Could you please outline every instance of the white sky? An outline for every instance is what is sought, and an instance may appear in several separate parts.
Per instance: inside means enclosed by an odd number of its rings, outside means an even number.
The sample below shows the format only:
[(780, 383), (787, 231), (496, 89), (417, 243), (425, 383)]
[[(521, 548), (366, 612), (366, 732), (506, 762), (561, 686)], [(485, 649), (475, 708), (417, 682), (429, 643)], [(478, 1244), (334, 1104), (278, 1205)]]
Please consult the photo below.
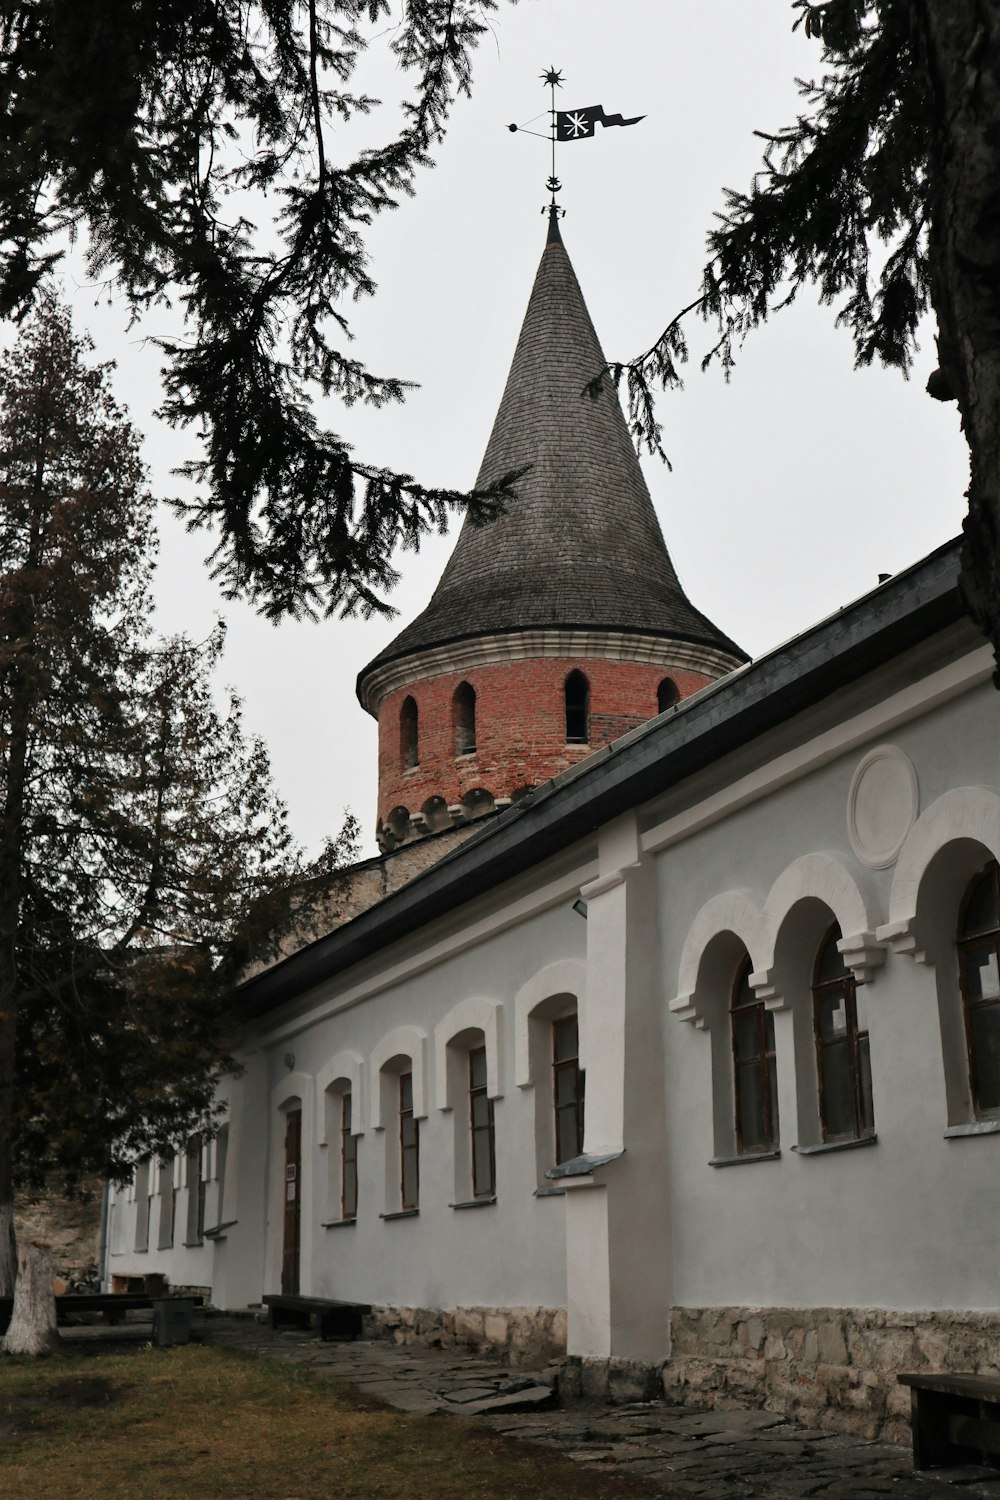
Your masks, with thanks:
[[(545, 130), (548, 95), (538, 76), (552, 64), (565, 74), (559, 107), (603, 106), (646, 120), (561, 149), (563, 235), (608, 358), (628, 358), (647, 347), (670, 316), (697, 294), (706, 233), (726, 185), (745, 190), (762, 154), (752, 129), (775, 130), (796, 113), (795, 75), (811, 75), (819, 61), (816, 46), (792, 31), (789, 0), (525, 0), (501, 11), (478, 57), (473, 98), (459, 103), (435, 170), (421, 174), (417, 196), (374, 223), (368, 242), (379, 293), (351, 311), (356, 353), (372, 370), (420, 382), (403, 408), (324, 412), (328, 424), (352, 439), (358, 456), (407, 470), (427, 483), (471, 487), (490, 432), (544, 239), (548, 146), (505, 128), (511, 120)], [(670, 552), (692, 602), (756, 656), (956, 535), (964, 512), (967, 460), (955, 408), (930, 401), (922, 387), (936, 361), (930, 325), (911, 382), (883, 369), (855, 373), (851, 339), (809, 292), (748, 341), (730, 385), (697, 369), (712, 330), (693, 323), (687, 389), (659, 403), (673, 475), (655, 460), (643, 462)], [(225, 675), (245, 699), (247, 725), (264, 736), (298, 836), (311, 847), (351, 808), (362, 821), (366, 853), (375, 851), (376, 729), (353, 695), (356, 673), (426, 604), (454, 539), (430, 537), (418, 555), (402, 554), (396, 620), (268, 624), (244, 606), (224, 605), (202, 562), (209, 545), (164, 517), (158, 588), (160, 626), (204, 634), (220, 609), (230, 622)], [(157, 494), (180, 492), (170, 470), (193, 446), (151, 416), (160, 399), (156, 358), (116, 303), (94, 306), (94, 291), (80, 286), (72, 295), (79, 324), (90, 329), (101, 357), (117, 359), (116, 387), (141, 431)], [(377, 47), (367, 85), (388, 102), (398, 99), (399, 83)], [(161, 330), (153, 316), (140, 332)]]

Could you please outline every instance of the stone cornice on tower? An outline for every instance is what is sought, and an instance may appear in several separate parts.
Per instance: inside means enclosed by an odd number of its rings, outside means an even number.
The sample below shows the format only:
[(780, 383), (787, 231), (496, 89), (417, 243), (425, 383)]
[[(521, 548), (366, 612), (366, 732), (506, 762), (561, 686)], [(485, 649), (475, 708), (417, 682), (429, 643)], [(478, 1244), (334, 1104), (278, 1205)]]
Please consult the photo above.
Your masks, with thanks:
[(476, 484), (484, 488), (510, 471), (528, 467), (505, 514), (479, 527), (466, 521), (428, 607), (360, 673), (358, 695), (369, 711), (378, 712), (372, 682), (387, 664), (470, 638), (541, 629), (624, 632), (705, 648), (708, 675), (717, 676), (720, 655), (735, 667), (746, 655), (687, 600), (673, 568), (615, 390), (609, 380), (594, 399), (585, 393), (585, 386), (607, 363), (557, 226), (553, 221), (535, 280), (508, 379)]
[(471, 673), (478, 668), (506, 662), (552, 658), (597, 659), (647, 664), (658, 667), (661, 672), (693, 671), (714, 679), (725, 675), (743, 662), (730, 652), (638, 632), (560, 629), (528, 629), (475, 637), (427, 649), (402, 658), (385, 660), (368, 669), (358, 690), (363, 707), (377, 718), (380, 703), (395, 690), (446, 674)]

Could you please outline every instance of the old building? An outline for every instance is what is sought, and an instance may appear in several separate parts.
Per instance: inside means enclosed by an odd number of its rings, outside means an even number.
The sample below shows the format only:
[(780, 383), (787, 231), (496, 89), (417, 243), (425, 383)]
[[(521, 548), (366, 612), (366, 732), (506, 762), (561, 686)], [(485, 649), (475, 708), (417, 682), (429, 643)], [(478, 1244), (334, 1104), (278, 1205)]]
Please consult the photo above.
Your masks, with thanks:
[(651, 1376), (703, 1400), (762, 1402), (819, 1423), (901, 1436), (906, 1406), (894, 1387), (899, 1366), (1000, 1370), (997, 1168), (1000, 1163), (1000, 699), (991, 684), (991, 653), (963, 616), (954, 543), (752, 664), (687, 602), (670, 565), (613, 395), (580, 396), (602, 358), (563, 245), (550, 233), (481, 477), (530, 464), (516, 509), (478, 532), (466, 527), (427, 611), (360, 674), (359, 695), (380, 720), (380, 837), (398, 856), (430, 836), (465, 841), (341, 925), (242, 986), (244, 1074), (232, 1084), (223, 1132), (172, 1164), (139, 1163), (134, 1186), (111, 1202), (107, 1275), (163, 1273), (175, 1284), (208, 1286), (218, 1306), (243, 1307), (280, 1288), (375, 1305), (375, 1324), (401, 1337), (467, 1341), (517, 1359), (568, 1349), (588, 1382), (631, 1391)]

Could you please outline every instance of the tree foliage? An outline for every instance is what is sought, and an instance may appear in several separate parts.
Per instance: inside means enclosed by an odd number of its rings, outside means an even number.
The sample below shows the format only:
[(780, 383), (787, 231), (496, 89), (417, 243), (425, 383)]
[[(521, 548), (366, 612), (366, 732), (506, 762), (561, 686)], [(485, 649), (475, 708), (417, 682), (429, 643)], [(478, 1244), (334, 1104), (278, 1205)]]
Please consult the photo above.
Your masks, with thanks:
[(204, 642), (156, 638), (148, 624), (153, 553), (152, 508), (133, 430), (109, 394), (106, 369), (90, 366), (65, 312), (49, 301), (27, 326), (0, 373), (0, 1209), (9, 1206), (15, 1187), (34, 1189), (54, 1173), (70, 1188), (82, 1173), (98, 1171), (120, 1179), (140, 1156), (170, 1152), (211, 1113), (218, 1081), (230, 1066), (231, 984), (248, 961), (273, 954), (282, 938), (329, 889), (329, 878), (353, 848), (353, 823), (310, 864), (290, 837), (284, 807), (273, 790), (264, 746), (243, 732), (237, 698), (219, 704), (211, 686), (223, 645), (221, 629)]
[(727, 190), (717, 226), (711, 232), (700, 294), (637, 360), (608, 367), (617, 383), (626, 377), (632, 428), (639, 445), (663, 453), (662, 434), (653, 402), (654, 389), (676, 387), (687, 352), (683, 320), (695, 310), (715, 324), (716, 338), (701, 365), (720, 360), (728, 375), (741, 340), (810, 284), (851, 334), (858, 367), (878, 361), (907, 373), (912, 366), (919, 320), (932, 307), (937, 319), (939, 367), (927, 387), (932, 396), (958, 401), (972, 460), (962, 586), (973, 618), (991, 635), (1000, 661), (1000, 191), (1000, 11), (988, 0), (791, 0), (795, 26), (821, 46), (821, 72), (798, 85), (804, 108), (791, 126), (765, 139), (763, 164), (747, 192)]
[(346, 442), (322, 424), (313, 406), (316, 396), (380, 405), (403, 398), (404, 382), (372, 374), (351, 352), (346, 304), (374, 291), (363, 236), (375, 215), (396, 205), (443, 136), (451, 106), (470, 86), (471, 58), (496, 0), (409, 0), (387, 46), (411, 93), (383, 141), (341, 161), (333, 154), (336, 128), (373, 114), (379, 101), (350, 85), (370, 36), (392, 18), (387, 0), (20, 0), (1, 0), (0, 16), (0, 315), (23, 316), (74, 234), (84, 234), (91, 273), (114, 280), (136, 313), (175, 297), (181, 301), (191, 338), (164, 343), (167, 419), (201, 434), (204, 455), (187, 470), (198, 485), (197, 498), (183, 506), (190, 523), (216, 532), (215, 568), (228, 592), (247, 596), (269, 615), (387, 609), (382, 595), (396, 579), (390, 559), (398, 543), (415, 545), (426, 528), (443, 525), (447, 506), (468, 502), (475, 517), (494, 515), (509, 493), (509, 478), (466, 498), (355, 458)]

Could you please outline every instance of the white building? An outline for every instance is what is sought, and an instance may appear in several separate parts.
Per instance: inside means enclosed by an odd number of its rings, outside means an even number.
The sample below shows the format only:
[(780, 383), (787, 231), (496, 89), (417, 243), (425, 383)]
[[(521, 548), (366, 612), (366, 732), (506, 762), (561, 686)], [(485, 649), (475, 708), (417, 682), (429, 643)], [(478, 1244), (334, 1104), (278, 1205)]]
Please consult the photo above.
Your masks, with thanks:
[[(379, 807), (400, 851), (446, 848), (443, 857), (361, 914), (242, 987), (244, 1074), (232, 1083), (223, 1133), (169, 1170), (142, 1163), (132, 1190), (112, 1196), (107, 1273), (209, 1287), (216, 1306), (239, 1309), (282, 1289), (374, 1306), (374, 1324), (403, 1337), (469, 1342), (515, 1358), (568, 1350), (588, 1387), (633, 1391), (650, 1377), (699, 1400), (759, 1402), (818, 1423), (901, 1436), (909, 1400), (894, 1387), (898, 1368), (1000, 1371), (1000, 707), (989, 650), (964, 617), (957, 589), (958, 547), (952, 543), (764, 658), (750, 664), (695, 611), (676, 626), (643, 619), (632, 596), (627, 620), (562, 617), (488, 623), (381, 658), (361, 678), (375, 711), (374, 667), (393, 716), (382, 727), (382, 775), (395, 788), (433, 769), (442, 791), (420, 809)], [(472, 685), (472, 745), (511, 666), (502, 704), (539, 694), (538, 764), (551, 752), (551, 724), (565, 726), (566, 769), (514, 801), (499, 778), (482, 799), (452, 792), (456, 763), (470, 767), (466, 686)], [(547, 246), (534, 297), (580, 321), (559, 238)], [(616, 740), (601, 730), (603, 683), (628, 679), (637, 726)], [(559, 483), (559, 441), (534, 457), (522, 504), (547, 505)], [(516, 398), (546, 399), (524, 373), (524, 333), (497, 425), (510, 431)], [(560, 323), (530, 323), (531, 360), (550, 360)], [(685, 681), (689, 694), (655, 718), (655, 683)], [(581, 432), (549, 404), (544, 429), (575, 449)], [(625, 460), (615, 446), (606, 501), (614, 528)], [(436, 735), (423, 705), (448, 701), (454, 704), (449, 733)], [(407, 715), (417, 711), (430, 762), (412, 761)], [(532, 752), (519, 719), (522, 764)]]

